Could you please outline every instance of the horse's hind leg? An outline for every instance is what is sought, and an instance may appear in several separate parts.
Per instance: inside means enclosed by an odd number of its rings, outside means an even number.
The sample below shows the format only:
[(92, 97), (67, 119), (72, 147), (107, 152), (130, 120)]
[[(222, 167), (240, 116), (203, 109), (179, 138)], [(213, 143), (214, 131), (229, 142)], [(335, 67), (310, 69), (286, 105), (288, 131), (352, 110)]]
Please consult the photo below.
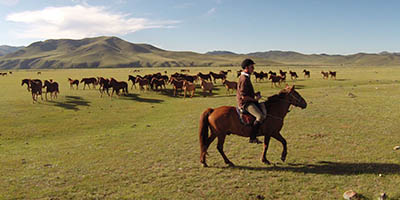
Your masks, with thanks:
[(272, 137), (281, 142), (283, 146), (283, 150), (281, 156), (281, 160), (284, 162), (286, 160), (287, 152), (287, 143), (286, 141), (280, 133), (280, 132), (277, 133), (272, 135)]
[(204, 144), (204, 146), (201, 152), (200, 161), (202, 164), (203, 162), (203, 166), (207, 167), (206, 160), (207, 151), (211, 143), (215, 140), (216, 136), (215, 134), (211, 133), (211, 134), (207, 139), (206, 144)]
[(229, 165), (230, 166), (234, 166), (234, 164), (228, 159), (223, 150), (223, 146), (225, 139), (226, 135), (224, 134), (222, 134), (218, 136), (218, 141), (217, 148), (219, 152), (223, 158), (225, 163)]

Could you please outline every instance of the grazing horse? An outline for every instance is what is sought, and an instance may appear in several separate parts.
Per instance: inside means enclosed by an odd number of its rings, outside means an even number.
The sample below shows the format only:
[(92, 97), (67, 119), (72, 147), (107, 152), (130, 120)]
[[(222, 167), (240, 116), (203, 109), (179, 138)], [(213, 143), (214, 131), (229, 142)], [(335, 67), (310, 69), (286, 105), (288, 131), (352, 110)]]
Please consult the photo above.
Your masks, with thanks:
[(201, 87), (203, 90), (203, 92), (209, 91), (210, 95), (212, 94), (212, 90), (214, 86), (212, 82), (209, 82), (205, 80), (201, 79)]
[(304, 76), (304, 78), (307, 78), (305, 77), (310, 78), (310, 71), (308, 71), (305, 69), (303, 70)]
[(118, 96), (121, 89), (123, 93), (128, 94), (128, 86), (127, 82), (123, 81), (118, 81), (113, 78), (111, 78), (109, 82), (109, 83), (111, 86), (113, 90), (112, 89), (111, 97), (111, 99), (114, 93), (115, 91)]
[(38, 70), (37, 75), (41, 75), (41, 72), (39, 71)]
[(44, 83), (43, 88), (46, 88), (45, 97), (47, 102), (48, 98), (47, 97), (47, 93), (50, 93), (50, 98), (53, 99), (53, 94), (55, 99), (56, 97), (57, 99), (57, 95), (59, 92), (59, 86), (57, 82), (53, 82), (52, 80), (48, 81), (49, 80), (45, 80)]
[(217, 74), (213, 72), (208, 73), (213, 77), (214, 84), (215, 82), (216, 84), (216, 79), (221, 79), (222, 81), (226, 79), (226, 75), (224, 74)]
[(328, 79), (329, 77), (329, 72), (327, 72), (321, 71), (321, 73), (323, 77), (321, 78), (325, 79)]
[(212, 81), (211, 75), (209, 74), (203, 74), (200, 72), (196, 75), (199, 77), (201, 78), (199, 79), (207, 80), (208, 81)]
[(79, 80), (73, 80), (70, 78), (68, 78), (68, 80), (70, 84), (70, 88), (73, 89), (73, 85), (76, 85), (76, 89), (78, 89), (79, 84)]
[(33, 80), (29, 79), (29, 84), (28, 84), (31, 90), (32, 97), (33, 101), (33, 103), (37, 102), (37, 96), (39, 95), (41, 96), (41, 100), (43, 100), (42, 93), (42, 81), (37, 79)]
[(282, 81), (282, 77), (280, 76), (274, 75), (270, 75), (269, 80), (271, 80), (271, 88), (272, 88), (274, 84), (275, 87), (279, 87), (276, 85), (276, 83), (280, 83), (279, 84), (280, 87)]
[(136, 85), (134, 84), (138, 81), (135, 79), (138, 79), (134, 76), (130, 75), (128, 77), (128, 81), (131, 81), (132, 83), (131, 89), (133, 89), (134, 86), (136, 90)]
[(176, 96), (176, 93), (179, 88), (182, 92), (183, 86), (183, 82), (184, 81), (180, 80), (175, 79), (177, 78), (171, 77), (169, 81), (169, 83), (173, 85), (173, 89), (174, 91), (173, 96)]
[[(226, 163), (230, 166), (234, 166), (234, 164), (228, 159), (223, 150), (223, 146), (227, 135), (233, 134), (245, 137), (250, 137), (252, 127), (242, 124), (239, 118), (236, 108), (231, 106), (222, 106), (214, 109), (210, 108), (206, 109), (201, 115), (200, 120), (199, 132), (200, 152), (200, 162), (204, 167), (208, 167), (206, 160), (207, 150), (216, 137), (218, 140), (217, 148)], [(285, 116), (288, 112), (290, 105), (292, 105), (305, 109), (308, 105), (301, 95), (296, 91), (294, 86), (292, 87), (287, 86), (287, 87), (281, 90), (280, 93), (269, 97), (267, 101), (260, 103), (264, 103), (268, 111), (267, 117), (261, 125), (260, 130), (257, 134), (257, 136), (264, 136), (264, 146), (261, 161), (266, 164), (270, 164), (266, 157), (266, 155), (271, 137), (281, 142), (283, 146), (281, 157), (282, 162), (286, 160), (287, 152), (287, 144), (280, 132), (283, 126)], [(211, 130), (209, 135), (209, 129)]]
[(336, 81), (336, 71), (329, 71), (329, 73), (332, 79), (333, 77)]
[(30, 79), (23, 79), (21, 85), (22, 87), (25, 83), (27, 86), (28, 93), (30, 90)]
[(237, 90), (237, 82), (231, 81), (233, 82), (229, 81), (227, 81), (226, 78), (223, 82), (223, 86), (224, 84), (227, 89), (227, 93), (231, 93), (230, 92), (231, 89), (233, 93), (234, 90)]
[(90, 84), (92, 84), (95, 90), (97, 88), (95, 87), (98, 83), (96, 78), (92, 77), (90, 78), (83, 78), (80, 82), (82, 83), (83, 81), (84, 85), (83, 89), (85, 90), (85, 87), (87, 84), (90, 90)]
[(187, 92), (191, 93), (190, 99), (191, 98), (194, 96), (194, 95), (196, 87), (194, 83), (184, 80), (183, 82), (184, 98), (186, 98), (186, 96)]
[(297, 73), (290, 70), (289, 72), (291, 76), (292, 81), (293, 80), (298, 78), (298, 77)]
[(7, 74), (9, 73), (0, 73), (0, 75), (5, 76), (9, 75)]

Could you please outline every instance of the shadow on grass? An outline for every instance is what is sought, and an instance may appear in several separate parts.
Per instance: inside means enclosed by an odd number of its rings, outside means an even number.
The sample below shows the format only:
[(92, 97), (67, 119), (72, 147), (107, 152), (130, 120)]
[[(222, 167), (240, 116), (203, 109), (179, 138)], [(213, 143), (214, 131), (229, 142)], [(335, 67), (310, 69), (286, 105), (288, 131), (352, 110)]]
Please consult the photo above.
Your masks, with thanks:
[(334, 162), (322, 161), (315, 164), (288, 164), (288, 166), (278, 166), (278, 165), (267, 167), (258, 167), (240, 166), (236, 166), (231, 169), (240, 169), (260, 171), (287, 171), (299, 173), (323, 174), (336, 175), (346, 175), (369, 174), (400, 174), (400, 165), (391, 163), (348, 163)]
[(141, 95), (137, 94), (133, 94), (132, 93), (125, 95), (121, 96), (121, 99), (130, 100), (138, 101), (139, 102), (156, 103), (160, 103), (164, 101), (165, 100), (155, 99), (148, 98), (144, 98), (138, 97)]
[(347, 81), (351, 79), (349, 79), (334, 79), (337, 81)]
[(65, 100), (66, 99), (64, 102), (60, 102), (54, 101), (53, 100), (49, 101), (50, 104), (51, 102), (53, 106), (61, 107), (68, 110), (72, 110), (77, 111), (79, 110), (78, 106), (90, 106), (89, 104), (90, 102), (86, 100), (79, 96), (65, 96)]
[[(182, 90), (178, 90), (177, 89), (176, 96), (174, 96), (174, 91), (173, 89), (167, 88), (168, 89), (163, 89), (159, 91), (157, 91), (159, 94), (175, 98), (183, 98), (184, 94), (184, 91)], [(214, 91), (218, 91), (221, 89), (219, 88), (213, 88), (213, 93), (211, 94), (208, 92), (203, 92), (203, 90), (198, 86), (196, 86), (195, 94), (194, 94), (193, 98), (204, 97), (215, 97), (216, 94), (218, 94)], [(190, 94), (188, 91), (187, 96), (187, 97), (189, 96), (190, 98)]]

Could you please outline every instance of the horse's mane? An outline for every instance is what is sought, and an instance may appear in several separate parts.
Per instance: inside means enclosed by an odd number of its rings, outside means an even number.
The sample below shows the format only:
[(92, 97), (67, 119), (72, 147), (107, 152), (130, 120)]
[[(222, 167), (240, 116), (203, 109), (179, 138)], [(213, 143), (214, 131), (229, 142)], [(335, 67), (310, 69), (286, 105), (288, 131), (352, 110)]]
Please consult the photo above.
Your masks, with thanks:
[(286, 96), (288, 92), (287, 90), (283, 90), (281, 91), (277, 94), (271, 96), (264, 102), (266, 106), (269, 106), (270, 105), (278, 102)]

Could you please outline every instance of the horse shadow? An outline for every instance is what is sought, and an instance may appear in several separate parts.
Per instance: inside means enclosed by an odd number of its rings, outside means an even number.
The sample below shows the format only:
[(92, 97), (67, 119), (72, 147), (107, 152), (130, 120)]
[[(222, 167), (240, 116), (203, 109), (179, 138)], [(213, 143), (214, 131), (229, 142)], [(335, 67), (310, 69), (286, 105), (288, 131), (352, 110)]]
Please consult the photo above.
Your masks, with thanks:
[(86, 100), (79, 96), (65, 96), (65, 99), (67, 99), (63, 102), (54, 101), (52, 100), (48, 102), (52, 103), (55, 106), (64, 108), (64, 109), (77, 111), (79, 110), (78, 106), (90, 106), (90, 102)]
[(127, 94), (123, 96), (121, 96), (122, 98), (120, 99), (131, 100), (132, 100), (140, 102), (153, 103), (160, 103), (164, 101), (165, 100), (156, 99), (146, 98), (138, 97), (140, 96), (139, 94), (135, 94), (129, 93), (131, 94)]
[(352, 163), (338, 162), (322, 161), (315, 164), (304, 164), (298, 163), (286, 164), (289, 166), (282, 166), (276, 165), (268, 167), (258, 167), (240, 166), (236, 166), (232, 169), (239, 169), (259, 171), (289, 171), (297, 173), (310, 174), (318, 174), (341, 175), (347, 175), (370, 174), (400, 174), (400, 165), (391, 163)]
[(334, 79), (337, 81), (347, 81), (351, 79), (349, 79)]

